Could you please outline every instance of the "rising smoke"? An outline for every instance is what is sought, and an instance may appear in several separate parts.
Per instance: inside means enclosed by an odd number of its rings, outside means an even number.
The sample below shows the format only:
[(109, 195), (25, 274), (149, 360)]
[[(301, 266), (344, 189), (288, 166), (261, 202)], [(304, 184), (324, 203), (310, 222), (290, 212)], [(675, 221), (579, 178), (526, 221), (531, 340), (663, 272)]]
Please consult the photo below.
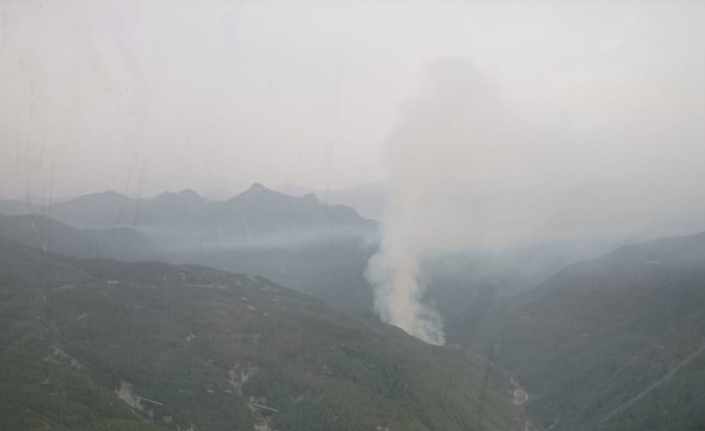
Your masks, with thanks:
[[(704, 181), (693, 182), (705, 172), (705, 152), (702, 145), (703, 126), (693, 127), (695, 118), (703, 118), (703, 112), (686, 104), (644, 108), (636, 105), (639, 93), (623, 95), (629, 103), (621, 106), (618, 96), (603, 94), (604, 100), (590, 94), (580, 106), (556, 99), (553, 107), (523, 105), (518, 98), (509, 99), (467, 59), (455, 58), (437, 62), (427, 68), (426, 86), (403, 107), (402, 120), (387, 138), (385, 158), (390, 174), (393, 194), (383, 224), (383, 235), (378, 253), (370, 260), (365, 276), (375, 288), (375, 307), (382, 319), (429, 343), (443, 344), (443, 323), (436, 312), (423, 303), (424, 288), (420, 283), (418, 259), (433, 252), (466, 249), (499, 249), (529, 244), (536, 241), (624, 238), (658, 222), (685, 215), (703, 221), (704, 204), (693, 197), (705, 194)], [(679, 233), (656, 229), (657, 234)]]
[[(418, 263), (421, 254), (431, 246), (448, 214), (435, 213), (439, 210), (438, 199), (445, 199), (454, 193), (453, 182), (455, 175), (462, 173), (463, 143), (469, 141), (468, 130), (458, 130), (457, 125), (472, 122), (480, 126), (485, 122), (480, 117), (494, 116), (494, 110), (489, 102), (494, 91), (479, 79), (478, 73), (470, 63), (454, 60), (434, 65), (429, 70), (430, 86), (405, 106), (404, 119), (393, 131), (388, 139), (386, 157), (392, 176), (393, 194), (386, 212), (379, 252), (371, 258), (366, 273), (367, 280), (375, 287), (375, 308), (382, 319), (429, 343), (440, 344), (444, 342), (443, 326), (439, 314), (422, 302), (424, 288), (419, 284)], [(481, 126), (475, 131), (482, 133)], [(437, 229), (432, 226), (437, 221)]]

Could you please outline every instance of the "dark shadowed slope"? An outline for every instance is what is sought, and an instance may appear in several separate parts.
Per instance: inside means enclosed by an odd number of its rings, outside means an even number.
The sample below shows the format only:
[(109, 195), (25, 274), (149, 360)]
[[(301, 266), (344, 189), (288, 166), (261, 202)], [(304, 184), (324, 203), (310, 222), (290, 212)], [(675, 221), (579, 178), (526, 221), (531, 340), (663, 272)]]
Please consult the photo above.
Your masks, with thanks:
[(499, 430), (522, 429), (522, 414), (486, 384), (484, 364), (465, 357), (462, 352), (426, 345), (394, 328), (373, 322), (365, 322), (335, 312), (318, 302), (260, 278), (192, 266), (175, 266), (153, 262), (131, 264), (105, 260), (81, 260), (45, 254), (33, 249), (0, 243), (0, 346), (0, 416), (6, 429), (113, 430), (152, 430), (156, 429), (235, 430), (273, 429), (293, 431), (366, 430)]
[(598, 258), (573, 265), (550, 279), (540, 287), (507, 303), (487, 320), (481, 329), (481, 341), (475, 347), (518, 376), (531, 394), (528, 409), (541, 418), (546, 426), (554, 425), (556, 430), (602, 429), (609, 430), (680, 430), (699, 429), (705, 418), (705, 357), (702, 353), (705, 345), (705, 234), (683, 237), (673, 237), (625, 247)]

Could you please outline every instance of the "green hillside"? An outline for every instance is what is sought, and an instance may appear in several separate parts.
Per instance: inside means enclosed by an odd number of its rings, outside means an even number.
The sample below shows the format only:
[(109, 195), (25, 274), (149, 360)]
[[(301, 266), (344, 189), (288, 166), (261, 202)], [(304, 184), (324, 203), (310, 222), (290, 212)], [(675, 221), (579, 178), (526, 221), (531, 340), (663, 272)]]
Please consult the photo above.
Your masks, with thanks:
[(486, 364), (466, 357), (464, 352), (426, 345), (394, 328), (349, 317), (307, 297), (262, 279), (194, 266), (176, 266), (155, 262), (127, 263), (105, 260), (83, 260), (46, 254), (0, 241), (0, 413), (2, 429), (13, 430), (253, 430), (329, 431), (334, 430), (497, 430), (524, 429), (522, 415), (486, 376)]
[(488, 354), (493, 361), (517, 375), (530, 394), (527, 409), (547, 427), (556, 430), (705, 430), (705, 280), (705, 234), (686, 237), (676, 237), (625, 247), (595, 259), (571, 266), (534, 290), (507, 302), (483, 322), (475, 349)]

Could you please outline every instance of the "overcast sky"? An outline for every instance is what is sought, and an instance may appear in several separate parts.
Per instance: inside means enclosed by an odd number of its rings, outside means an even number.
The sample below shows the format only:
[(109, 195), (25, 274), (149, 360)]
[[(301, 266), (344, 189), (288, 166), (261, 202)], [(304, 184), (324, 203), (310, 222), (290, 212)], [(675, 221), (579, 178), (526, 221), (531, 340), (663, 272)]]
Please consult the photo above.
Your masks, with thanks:
[[(650, 160), (661, 168), (664, 154), (686, 154), (663, 169), (677, 171), (687, 164), (685, 182), (702, 182), (691, 162), (702, 155), (705, 102), (705, 1), (446, 2), (246, 1), (53, 1), (1, 0), (0, 5), (0, 195), (11, 197), (33, 194), (57, 197), (109, 189), (131, 194), (147, 194), (190, 187), (199, 190), (238, 190), (254, 180), (274, 187), (287, 183), (321, 189), (342, 187), (390, 178), (385, 140), (403, 118), (400, 106), (417, 95), (429, 65), (450, 57), (470, 60), (511, 109), (540, 124), (545, 133), (570, 137), (583, 145), (570, 147), (587, 157), (610, 157), (601, 148), (628, 156), (657, 147)], [(642, 124), (651, 147), (638, 146)]]

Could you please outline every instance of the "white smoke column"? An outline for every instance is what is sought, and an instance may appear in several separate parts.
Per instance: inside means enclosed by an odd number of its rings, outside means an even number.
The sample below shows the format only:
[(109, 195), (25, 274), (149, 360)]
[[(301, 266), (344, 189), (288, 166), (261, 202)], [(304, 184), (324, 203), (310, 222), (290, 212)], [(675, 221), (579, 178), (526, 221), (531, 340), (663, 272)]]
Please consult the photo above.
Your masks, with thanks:
[[(447, 166), (454, 157), (453, 152), (462, 148), (468, 137), (464, 130), (467, 122), (478, 121), (472, 115), (480, 113), (476, 108), (481, 105), (488, 109), (486, 102), (492, 90), (482, 83), (472, 64), (461, 60), (451, 60), (433, 65), (428, 71), (430, 86), (404, 107), (404, 119), (388, 137), (386, 159), (391, 173), (392, 197), (385, 216), (382, 239), (378, 253), (370, 260), (366, 273), (367, 278), (375, 288), (375, 307), (382, 320), (399, 327), (408, 333), (424, 341), (435, 344), (444, 344), (443, 324), (438, 313), (422, 303), (423, 289), (418, 280), (418, 259), (423, 252), (428, 251), (441, 236), (444, 211), (435, 204), (445, 199), (452, 188), (460, 166)], [(491, 110), (485, 109), (481, 117), (489, 118)], [(458, 122), (463, 133), (458, 133)], [(462, 154), (454, 154), (462, 159)]]
[(419, 238), (414, 234), (413, 212), (406, 210), (414, 207), (414, 202), (409, 195), (410, 190), (401, 190), (394, 198), (387, 215), (388, 219), (378, 253), (370, 259), (366, 273), (366, 279), (375, 286), (375, 308), (382, 320), (399, 327), (411, 335), (432, 344), (444, 344), (444, 339), (442, 322), (438, 313), (422, 304), (421, 297), (423, 290), (417, 281), (418, 271), (417, 259), (421, 251)]

